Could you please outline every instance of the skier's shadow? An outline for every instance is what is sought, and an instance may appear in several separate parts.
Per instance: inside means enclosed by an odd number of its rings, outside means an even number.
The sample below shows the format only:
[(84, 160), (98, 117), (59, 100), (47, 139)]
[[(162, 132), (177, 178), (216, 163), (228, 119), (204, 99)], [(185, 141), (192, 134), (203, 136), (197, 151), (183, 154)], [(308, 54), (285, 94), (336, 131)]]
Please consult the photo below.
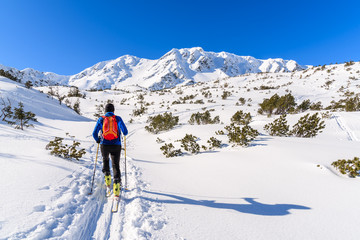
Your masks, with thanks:
[(282, 216), (286, 215), (291, 214), (290, 209), (308, 210), (312, 208), (304, 206), (291, 204), (267, 204), (261, 203), (255, 200), (255, 198), (243, 198), (248, 204), (242, 204), (222, 203), (206, 200), (196, 200), (189, 198), (184, 197), (171, 194), (162, 193), (147, 191), (143, 191), (151, 195), (163, 196), (169, 198), (174, 198), (169, 200), (154, 198), (142, 197), (146, 200), (167, 204), (178, 204), (193, 205), (197, 205), (214, 208), (223, 209), (234, 210), (243, 213), (258, 215), (269, 216)]

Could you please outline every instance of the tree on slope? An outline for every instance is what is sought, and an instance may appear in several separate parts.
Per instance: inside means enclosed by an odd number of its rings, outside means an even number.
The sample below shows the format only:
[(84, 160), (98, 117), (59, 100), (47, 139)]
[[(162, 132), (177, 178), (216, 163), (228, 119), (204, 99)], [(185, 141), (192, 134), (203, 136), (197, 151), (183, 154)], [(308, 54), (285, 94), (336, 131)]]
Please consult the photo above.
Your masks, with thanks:
[(24, 111), (24, 106), (22, 102), (19, 102), (19, 106), (17, 109), (15, 106), (14, 110), (13, 119), (15, 120), (15, 124), (18, 125), (14, 128), (23, 130), (23, 127), (29, 127), (34, 125), (28, 123), (31, 121), (33, 121), (37, 122), (37, 119), (34, 117), (37, 116), (33, 113), (29, 111), (27, 112)]
[(13, 126), (14, 122), (10, 120), (12, 117), (13, 113), (11, 103), (9, 99), (8, 100), (7, 98), (8, 102), (7, 104), (3, 98), (0, 98), (0, 102), (1, 110), (0, 117), (1, 121), (3, 121)]
[(299, 121), (294, 125), (292, 130), (291, 130), (290, 134), (294, 136), (306, 138), (315, 137), (319, 132), (320, 134), (325, 127), (325, 124), (318, 115), (318, 113), (312, 114), (314, 115), (307, 114), (299, 119)]

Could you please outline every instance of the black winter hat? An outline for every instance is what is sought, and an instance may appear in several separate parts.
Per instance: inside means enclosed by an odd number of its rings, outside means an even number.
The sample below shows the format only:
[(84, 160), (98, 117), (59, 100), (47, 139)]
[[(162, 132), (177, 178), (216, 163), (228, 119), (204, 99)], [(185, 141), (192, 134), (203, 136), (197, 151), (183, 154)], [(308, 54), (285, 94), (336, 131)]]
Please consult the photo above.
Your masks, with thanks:
[(105, 113), (108, 112), (114, 112), (115, 109), (113, 104), (112, 103), (108, 103), (107, 105), (106, 103), (105, 109)]

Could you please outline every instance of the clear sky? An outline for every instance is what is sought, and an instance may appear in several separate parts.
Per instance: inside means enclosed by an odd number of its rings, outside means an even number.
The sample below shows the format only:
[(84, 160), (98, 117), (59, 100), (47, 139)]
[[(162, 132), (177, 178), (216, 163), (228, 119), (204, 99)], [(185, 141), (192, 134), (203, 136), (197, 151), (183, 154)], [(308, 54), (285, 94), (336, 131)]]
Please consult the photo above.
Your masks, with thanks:
[(354, 0), (318, 0), (292, 1), (274, 0), (270, 1), (260, 0), (221, 0), (217, 1), (189, 0), (174, 1), (150, 0), (0, 0), (0, 64), (21, 69), (29, 67), (42, 71), (48, 71), (66, 75), (75, 74), (101, 61), (114, 59), (123, 55), (128, 54), (150, 59), (157, 59), (173, 48), (201, 47), (206, 51), (220, 52), (224, 51), (243, 56), (252, 56), (259, 59), (276, 58), (293, 59), (301, 64), (320, 65), (353, 60), (360, 61), (360, 0)]

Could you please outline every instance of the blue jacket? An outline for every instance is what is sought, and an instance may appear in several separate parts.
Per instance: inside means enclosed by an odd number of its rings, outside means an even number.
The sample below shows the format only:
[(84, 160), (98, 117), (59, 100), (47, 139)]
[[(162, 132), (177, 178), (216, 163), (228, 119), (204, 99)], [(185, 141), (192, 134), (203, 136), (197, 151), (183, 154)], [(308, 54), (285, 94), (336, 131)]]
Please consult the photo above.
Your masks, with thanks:
[[(108, 140), (103, 139), (101, 135), (101, 144), (108, 145), (121, 145), (121, 132), (126, 136), (128, 133), (128, 131), (121, 117), (117, 116), (116, 115), (116, 120), (118, 124), (118, 129), (122, 131), (119, 131), (119, 137), (116, 139), (110, 141)], [(97, 142), (99, 139), (99, 132), (102, 131), (103, 123), (103, 118), (101, 117), (98, 119), (93, 132), (93, 137)], [(114, 113), (110, 112), (108, 112), (104, 115), (107, 117), (112, 116), (114, 116)]]

